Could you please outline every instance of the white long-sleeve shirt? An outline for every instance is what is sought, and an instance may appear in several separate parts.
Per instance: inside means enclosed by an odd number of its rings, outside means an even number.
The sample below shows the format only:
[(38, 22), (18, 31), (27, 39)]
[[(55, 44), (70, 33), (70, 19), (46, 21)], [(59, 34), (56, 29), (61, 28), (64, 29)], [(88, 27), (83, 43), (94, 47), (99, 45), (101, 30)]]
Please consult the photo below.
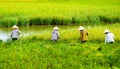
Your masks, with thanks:
[(114, 34), (112, 33), (107, 33), (105, 39), (105, 43), (114, 42)]
[(55, 30), (52, 32), (52, 36), (51, 40), (57, 40), (59, 37), (59, 32)]
[(18, 38), (20, 34), (20, 31), (17, 29), (13, 30), (11, 33), (11, 37), (14, 38)]

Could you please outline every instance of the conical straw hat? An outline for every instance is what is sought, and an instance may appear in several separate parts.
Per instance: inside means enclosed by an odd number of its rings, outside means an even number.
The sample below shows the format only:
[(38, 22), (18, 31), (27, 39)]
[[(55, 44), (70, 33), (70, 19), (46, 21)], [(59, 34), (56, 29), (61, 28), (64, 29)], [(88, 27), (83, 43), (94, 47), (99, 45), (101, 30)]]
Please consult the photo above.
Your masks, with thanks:
[(81, 27), (80, 25), (79, 30), (84, 30), (85, 29), (82, 25)]
[(111, 32), (107, 29), (103, 32), (106, 33)]
[(15, 25), (11, 28), (15, 29), (19, 28)]
[(60, 29), (57, 27), (52, 28), (55, 30), (56, 30)]

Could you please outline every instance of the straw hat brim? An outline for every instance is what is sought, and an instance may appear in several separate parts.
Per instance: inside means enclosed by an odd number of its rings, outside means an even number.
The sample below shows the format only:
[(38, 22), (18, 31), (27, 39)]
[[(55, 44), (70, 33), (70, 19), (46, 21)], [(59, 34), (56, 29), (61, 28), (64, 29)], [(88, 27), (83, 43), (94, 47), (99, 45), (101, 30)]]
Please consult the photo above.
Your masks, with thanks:
[(56, 30), (60, 29), (57, 27), (52, 28), (55, 30)]
[(85, 28), (84, 27), (80, 27), (79, 30), (84, 30)]
[(15, 29), (19, 28), (16, 26), (11, 27), (14, 29)]
[(109, 33), (110, 31), (109, 30), (105, 30), (104, 33)]

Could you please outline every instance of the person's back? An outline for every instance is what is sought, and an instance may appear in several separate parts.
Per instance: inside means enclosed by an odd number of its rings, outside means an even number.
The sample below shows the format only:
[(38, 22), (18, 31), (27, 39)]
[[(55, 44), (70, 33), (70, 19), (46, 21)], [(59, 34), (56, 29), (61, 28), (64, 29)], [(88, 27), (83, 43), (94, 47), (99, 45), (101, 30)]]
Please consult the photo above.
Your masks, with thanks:
[(106, 34), (105, 43), (115, 42), (114, 41), (114, 34), (112, 33), (108, 33)]
[(114, 43), (114, 34), (112, 33), (107, 29), (104, 31), (104, 34), (106, 34), (105, 41), (105, 43)]
[(10, 35), (11, 35), (12, 40), (17, 40), (19, 38), (20, 32), (18, 29), (19, 28), (15, 25), (12, 27), (13, 29)]
[(18, 38), (20, 34), (20, 31), (17, 29), (13, 30), (11, 33), (11, 37), (14, 38)]
[(58, 36), (58, 32), (54, 30), (52, 33), (52, 40), (57, 40)]
[(83, 30), (80, 32), (80, 37), (81, 41), (87, 41), (88, 39), (88, 35), (87, 31)]
[(85, 28), (81, 26), (79, 27), (80, 33), (80, 39), (81, 43), (85, 43), (88, 39), (88, 33), (85, 29)]
[(51, 40), (56, 41), (59, 39), (59, 34), (58, 29), (60, 28), (54, 27), (53, 29), (52, 36)]

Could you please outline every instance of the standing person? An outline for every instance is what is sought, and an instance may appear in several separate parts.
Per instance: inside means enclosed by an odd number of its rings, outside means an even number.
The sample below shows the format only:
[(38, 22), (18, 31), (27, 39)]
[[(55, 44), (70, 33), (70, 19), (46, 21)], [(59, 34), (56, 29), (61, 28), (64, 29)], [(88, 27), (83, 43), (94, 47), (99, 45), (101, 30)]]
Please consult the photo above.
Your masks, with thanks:
[(11, 28), (13, 29), (10, 35), (11, 35), (12, 40), (17, 40), (19, 38), (20, 32), (17, 26), (15, 25)]
[(81, 26), (79, 27), (80, 33), (80, 39), (81, 43), (85, 43), (88, 39), (88, 33), (85, 29), (85, 28)]
[(104, 34), (106, 34), (105, 41), (105, 43), (114, 43), (114, 34), (112, 33), (107, 29), (104, 31)]
[(51, 40), (56, 41), (58, 40), (60, 36), (59, 35), (59, 30), (58, 32), (59, 28), (58, 27), (54, 27), (53, 29), (52, 36)]

